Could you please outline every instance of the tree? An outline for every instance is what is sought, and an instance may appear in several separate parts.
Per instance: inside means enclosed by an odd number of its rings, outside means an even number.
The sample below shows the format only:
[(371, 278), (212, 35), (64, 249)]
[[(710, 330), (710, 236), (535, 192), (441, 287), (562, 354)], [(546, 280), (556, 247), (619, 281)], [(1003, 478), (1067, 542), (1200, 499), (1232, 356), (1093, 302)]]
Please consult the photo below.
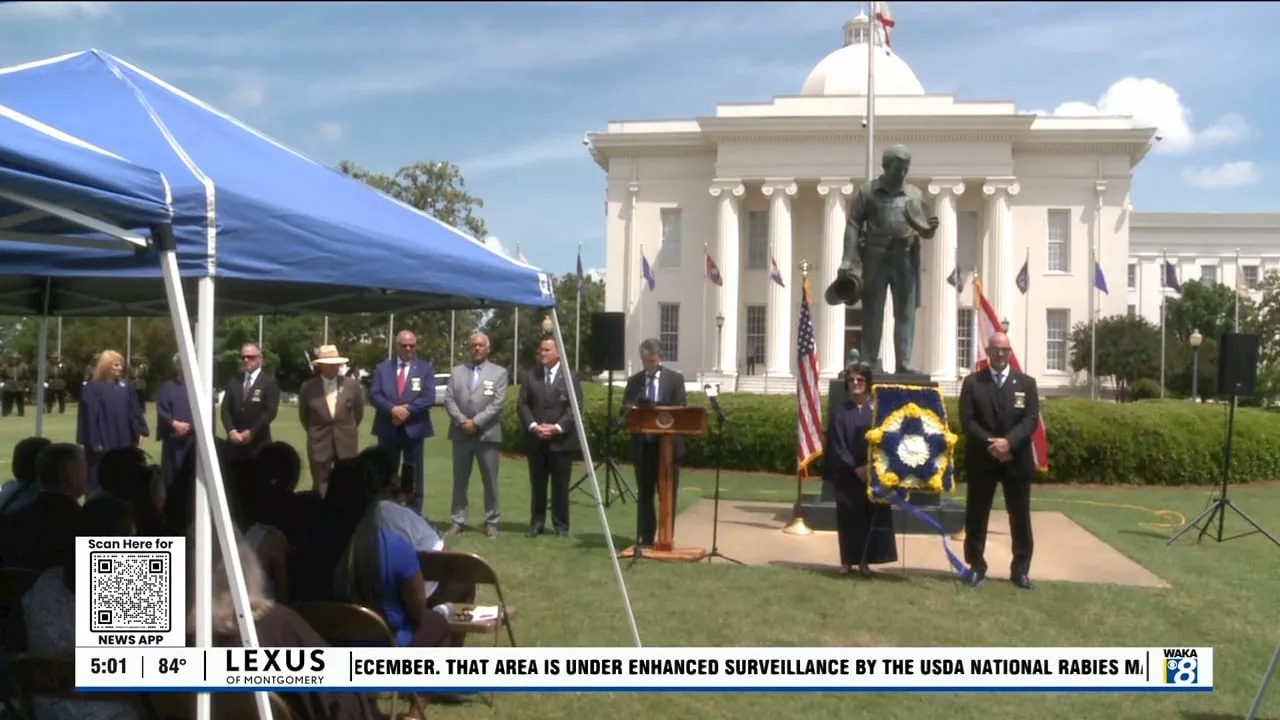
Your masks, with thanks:
[[(425, 161), (402, 167), (390, 175), (374, 173), (345, 160), (339, 163), (338, 169), (345, 174), (369, 185), (406, 204), (473, 235), (480, 242), (487, 234), (484, 222), (477, 214), (484, 202), (467, 191), (465, 181), (457, 165), (440, 161)], [(483, 313), (467, 310), (455, 312), (430, 311), (395, 314), (395, 332), (407, 329), (418, 335), (418, 354), (445, 369), (466, 357), (467, 338), (483, 324)], [(385, 358), (389, 340), (387, 336), (388, 316), (364, 316), (332, 318), (330, 324), (330, 339), (340, 343), (345, 352), (361, 354), (361, 367), (370, 367), (380, 359)]]
[[(485, 321), (484, 330), (490, 338), (493, 362), (510, 367), (513, 362), (514, 349), (519, 342), (519, 363), (521, 369), (531, 367), (536, 361), (535, 351), (544, 332), (540, 327), (546, 312), (530, 308), (520, 308), (519, 338), (514, 338), (514, 312), (509, 309), (494, 310)], [(569, 272), (554, 281), (554, 289), (563, 338), (568, 353), (567, 362), (573, 364), (577, 335), (577, 272)], [(592, 343), (590, 319), (592, 314), (603, 310), (605, 291), (603, 282), (589, 278), (585, 279), (581, 313), (582, 327), (579, 362), (582, 374), (593, 377), (604, 369), (591, 367)]]
[[(1166, 342), (1166, 388), (1178, 394), (1190, 397), (1192, 389), (1192, 368), (1198, 364), (1197, 393), (1202, 396), (1211, 395), (1214, 387), (1218, 340), (1221, 334), (1234, 331), (1237, 291), (1225, 284), (1206, 285), (1196, 279), (1183, 283), (1180, 295), (1167, 299), (1165, 308)], [(1255, 332), (1258, 324), (1258, 309), (1250, 298), (1238, 297), (1242, 332)], [(1198, 354), (1198, 363), (1189, 342), (1190, 335), (1197, 330), (1203, 338)]]
[(1119, 401), (1127, 401), (1129, 388), (1139, 379), (1159, 378), (1160, 340), (1159, 329), (1140, 316), (1118, 315), (1099, 319), (1093, 333), (1088, 323), (1078, 323), (1072, 330), (1071, 365), (1073, 372), (1089, 371), (1093, 360), (1094, 338), (1096, 334), (1096, 372), (1098, 377), (1111, 379)]
[(1254, 329), (1260, 336), (1259, 359), (1258, 396), (1265, 399), (1273, 400), (1280, 396), (1280, 272), (1272, 270), (1265, 275), (1259, 286), (1262, 296), (1256, 310), (1256, 325)]

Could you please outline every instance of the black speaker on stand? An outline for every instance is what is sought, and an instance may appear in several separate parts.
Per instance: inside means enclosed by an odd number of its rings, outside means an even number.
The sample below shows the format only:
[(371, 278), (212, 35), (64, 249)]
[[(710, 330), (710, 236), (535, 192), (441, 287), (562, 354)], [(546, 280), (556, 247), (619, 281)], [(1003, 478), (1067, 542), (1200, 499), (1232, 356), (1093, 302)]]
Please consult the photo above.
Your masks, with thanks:
[(1239, 397), (1256, 393), (1259, 341), (1258, 334), (1226, 333), (1219, 338), (1216, 383), (1217, 394), (1228, 399), (1222, 470), (1218, 494), (1203, 511), (1170, 537), (1166, 544), (1170, 545), (1195, 527), (1201, 528), (1197, 540), (1201, 542), (1216, 520), (1216, 542), (1223, 542), (1225, 516), (1229, 509), (1252, 527), (1253, 531), (1225, 539), (1230, 540), (1258, 533), (1262, 534), (1280, 548), (1280, 541), (1269, 533), (1228, 498), (1235, 412)]
[[(595, 371), (605, 370), (607, 374), (607, 393), (606, 414), (602, 437), (597, 440), (596, 448), (604, 448), (593, 468), (598, 472), (603, 468), (605, 478), (602, 501), (607, 509), (616, 497), (625, 502), (628, 495), (634, 500), (636, 496), (634, 489), (627, 483), (612, 453), (612, 443), (615, 433), (615, 418), (613, 409), (614, 371), (625, 371), (625, 331), (626, 315), (621, 312), (596, 312), (591, 315), (592, 344), (591, 365)], [(583, 485), (591, 476), (588, 471), (570, 489), (590, 493)]]

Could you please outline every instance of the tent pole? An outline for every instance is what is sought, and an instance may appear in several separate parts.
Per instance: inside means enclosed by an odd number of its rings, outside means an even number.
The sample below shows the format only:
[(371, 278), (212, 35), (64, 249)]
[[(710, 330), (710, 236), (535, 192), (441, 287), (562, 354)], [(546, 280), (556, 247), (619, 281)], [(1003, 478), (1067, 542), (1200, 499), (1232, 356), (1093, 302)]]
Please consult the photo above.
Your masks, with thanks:
[(128, 372), (131, 367), (132, 339), (132, 316), (126, 318), (126, 333), (125, 356), (125, 377), (128, 377)]
[[(584, 463), (591, 481), (596, 508), (599, 514), (603, 532), (616, 579), (625, 609), (631, 633), (636, 647), (642, 647), (641, 641), (633, 610), (613, 539), (595, 470), (579, 400), (575, 392), (567, 392), (582, 452)], [(557, 309), (553, 307), (551, 313), (555, 340), (560, 358), (567, 358), (566, 348), (563, 338)], [(568, 362), (562, 362), (568, 387), (572, 388), (575, 375), (569, 368)]]
[(48, 363), (47, 359), (48, 331), (48, 316), (45, 314), (40, 316), (38, 333), (37, 370), (35, 401), (35, 436), (43, 437), (44, 416), (46, 392), (45, 384), (47, 379)]
[(394, 328), (395, 318), (395, 314), (393, 313), (389, 315), (387, 338), (387, 358), (390, 359), (393, 357), (395, 338), (396, 334)]
[(56, 353), (61, 360), (62, 349), (63, 327), (63, 319), (60, 315), (57, 320), (57, 326)]
[[(236, 536), (233, 532), (221, 471), (214, 455), (214, 406), (212, 389), (214, 317), (214, 280), (207, 276), (198, 280), (199, 339), (193, 338), (171, 230), (165, 227), (152, 232), (161, 250), (160, 260), (176, 338), (186, 377), (185, 383), (195, 425), (198, 466), (195, 501), (196, 577), (196, 644), (200, 647), (212, 647), (212, 529), (216, 529), (238, 619), (243, 647), (259, 647), (240, 560)], [(210, 694), (201, 692), (197, 697), (197, 717), (201, 720), (212, 720)], [(256, 699), (260, 717), (267, 720), (272, 718), (267, 695), (258, 692)]]

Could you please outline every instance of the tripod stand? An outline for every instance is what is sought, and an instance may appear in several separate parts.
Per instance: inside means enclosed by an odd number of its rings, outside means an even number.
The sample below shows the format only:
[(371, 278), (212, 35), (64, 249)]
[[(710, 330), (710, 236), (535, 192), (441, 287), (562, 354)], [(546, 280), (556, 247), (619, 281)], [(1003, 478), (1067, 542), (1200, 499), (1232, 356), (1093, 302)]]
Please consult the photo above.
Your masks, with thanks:
[(1255, 720), (1261, 708), (1262, 702), (1268, 685), (1275, 673), (1280, 662), (1280, 645), (1278, 645), (1266, 672), (1263, 677), (1256, 696), (1244, 720)]
[(1228, 491), (1232, 450), (1232, 438), (1237, 397), (1233, 394), (1230, 398), (1227, 420), (1221, 483), (1218, 495), (1202, 512), (1169, 538), (1165, 545), (1170, 545), (1203, 521), (1196, 541), (1201, 542), (1216, 519), (1217, 523), (1216, 542), (1224, 542), (1224, 523), (1227, 510), (1231, 510), (1253, 528), (1253, 531), (1226, 538), (1226, 540), (1236, 539), (1257, 533), (1262, 534), (1274, 544), (1280, 547), (1280, 540), (1270, 534), (1232, 502), (1228, 497)]
[[(741, 561), (725, 555), (718, 550), (718, 513), (720, 501), (721, 479), (721, 473), (724, 441), (726, 429), (726, 419), (714, 395), (709, 398), (717, 415), (715, 481), (713, 500), (713, 521), (711, 545), (710, 551), (702, 558), (710, 563), (713, 559), (718, 558), (737, 565), (743, 565)], [(731, 434), (730, 438), (738, 451), (742, 451), (741, 445)]]
[[(614, 391), (613, 370), (608, 370), (607, 375), (607, 401), (602, 458), (594, 464), (594, 469), (598, 474), (603, 466), (604, 481), (601, 499), (605, 508), (611, 507), (615, 492), (618, 499), (625, 503), (628, 494), (635, 501), (636, 493), (626, 481), (616, 461), (611, 453), (614, 430), (613, 395)], [(570, 488), (571, 492), (577, 490), (590, 494), (588, 489), (581, 487), (590, 477), (590, 472), (586, 473)]]

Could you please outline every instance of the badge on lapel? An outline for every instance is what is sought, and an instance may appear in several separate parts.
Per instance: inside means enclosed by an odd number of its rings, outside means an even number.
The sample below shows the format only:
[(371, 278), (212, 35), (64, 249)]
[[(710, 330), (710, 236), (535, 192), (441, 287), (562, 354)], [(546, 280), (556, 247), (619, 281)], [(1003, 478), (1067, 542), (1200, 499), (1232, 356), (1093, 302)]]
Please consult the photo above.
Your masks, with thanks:
[(1026, 394), (1023, 392), (1014, 392), (1014, 409), (1025, 409), (1026, 405)]
[(417, 393), (421, 392), (422, 388), (421, 378), (415, 377), (411, 379), (410, 385), (412, 393)]
[(492, 381), (486, 380), (482, 382), (483, 388), (483, 396), (495, 396), (495, 388), (494, 390), (495, 383)]

